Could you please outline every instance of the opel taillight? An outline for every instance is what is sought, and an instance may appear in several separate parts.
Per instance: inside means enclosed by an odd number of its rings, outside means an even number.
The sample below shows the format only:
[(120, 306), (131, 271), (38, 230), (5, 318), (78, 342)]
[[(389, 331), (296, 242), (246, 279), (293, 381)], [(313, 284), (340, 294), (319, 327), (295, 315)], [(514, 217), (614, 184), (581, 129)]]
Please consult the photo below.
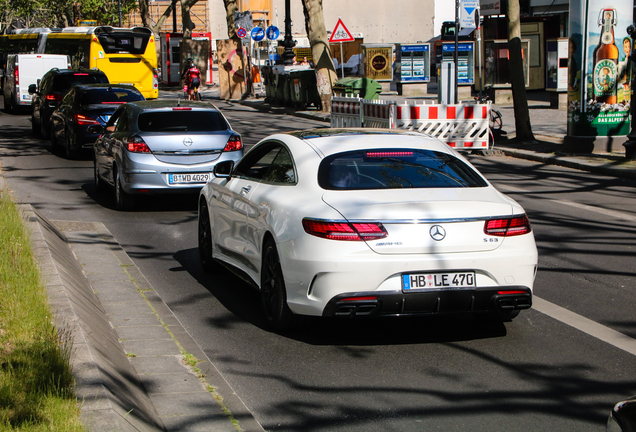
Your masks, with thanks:
[(237, 151), (242, 149), (243, 147), (242, 141), (240, 135), (236, 134), (233, 134), (229, 139), (223, 151)]
[(151, 152), (149, 148), (142, 138), (138, 136), (133, 136), (125, 139), (126, 147), (128, 151), (135, 153), (149, 153)]
[(486, 221), (484, 227), (484, 233), (493, 236), (506, 237), (526, 234), (531, 232), (531, 225), (526, 215), (521, 216), (517, 216), (509, 218), (495, 219)]
[(305, 218), (302, 222), (304, 230), (309, 234), (319, 237), (333, 240), (350, 241), (363, 241), (380, 239), (389, 236), (381, 223), (370, 223), (366, 222), (362, 223), (358, 222), (352, 223), (345, 221), (326, 221), (314, 220)]

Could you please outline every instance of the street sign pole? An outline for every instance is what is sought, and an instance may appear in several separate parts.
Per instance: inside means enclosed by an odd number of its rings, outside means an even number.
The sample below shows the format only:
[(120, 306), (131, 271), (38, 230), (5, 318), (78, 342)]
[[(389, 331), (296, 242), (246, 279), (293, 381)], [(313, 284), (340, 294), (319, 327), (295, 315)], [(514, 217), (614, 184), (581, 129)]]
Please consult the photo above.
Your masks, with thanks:
[(343, 48), (343, 44), (344, 43), (340, 42), (341, 61), (341, 73), (343, 79), (344, 77), (344, 63)]
[(455, 0), (455, 35), (454, 58), (455, 73), (454, 88), (454, 103), (458, 105), (458, 37), (460, 25), (459, 22), (459, 10), (460, 0)]

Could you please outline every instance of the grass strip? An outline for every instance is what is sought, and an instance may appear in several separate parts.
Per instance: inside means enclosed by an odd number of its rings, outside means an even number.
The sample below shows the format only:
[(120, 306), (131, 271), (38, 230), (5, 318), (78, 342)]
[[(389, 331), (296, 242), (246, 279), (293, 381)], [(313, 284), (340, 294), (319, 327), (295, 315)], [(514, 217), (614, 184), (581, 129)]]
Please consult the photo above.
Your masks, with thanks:
[(52, 323), (52, 315), (41, 275), (32, 251), (30, 240), (18, 210), (6, 192), (0, 191), (0, 412), (0, 432), (9, 431), (39, 432), (44, 431), (83, 431), (78, 403), (73, 393), (73, 379), (70, 365), (71, 343), (70, 336), (58, 331)]

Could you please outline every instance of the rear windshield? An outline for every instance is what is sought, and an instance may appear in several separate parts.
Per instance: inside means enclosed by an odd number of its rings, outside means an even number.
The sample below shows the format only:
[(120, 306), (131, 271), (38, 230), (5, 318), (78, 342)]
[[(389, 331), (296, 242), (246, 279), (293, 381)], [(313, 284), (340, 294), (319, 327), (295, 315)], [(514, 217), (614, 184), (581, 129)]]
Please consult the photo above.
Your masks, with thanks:
[(488, 184), (468, 165), (461, 160), (447, 153), (417, 149), (373, 149), (371, 150), (351, 151), (329, 156), (322, 161), (319, 170), (319, 184), (323, 189), (334, 190), (396, 189), (401, 188), (445, 188), (484, 187)]
[(140, 93), (126, 89), (116, 88), (100, 88), (98, 89), (93, 89), (87, 90), (82, 94), (80, 103), (81, 105), (102, 104), (124, 103), (128, 102), (141, 101), (145, 99)]
[(151, 34), (150, 32), (142, 33), (130, 31), (132, 32), (104, 33), (98, 34), (98, 39), (104, 50), (108, 54), (123, 53), (140, 54), (144, 54), (150, 38)]
[(54, 77), (53, 90), (60, 91), (66, 93), (73, 85), (90, 84), (94, 84), (109, 83), (108, 78), (104, 75), (99, 74), (80, 73), (58, 75)]
[(199, 132), (204, 132), (223, 131), (228, 129), (227, 123), (220, 113), (216, 111), (198, 111), (179, 110), (175, 111), (147, 112), (139, 115), (138, 124), (139, 130), (145, 132), (161, 132), (176, 131)]

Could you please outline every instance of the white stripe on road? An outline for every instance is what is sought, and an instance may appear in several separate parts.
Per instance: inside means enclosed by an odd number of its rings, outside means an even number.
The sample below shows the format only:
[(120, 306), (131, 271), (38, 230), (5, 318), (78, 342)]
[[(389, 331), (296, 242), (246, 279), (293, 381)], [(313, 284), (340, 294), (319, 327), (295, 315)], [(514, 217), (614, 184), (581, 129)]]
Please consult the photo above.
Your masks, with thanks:
[(533, 295), (533, 303), (532, 308), (559, 321), (596, 338), (613, 346), (636, 356), (636, 340), (630, 337), (568, 310)]
[[(614, 210), (611, 210), (599, 207), (578, 203), (566, 200), (560, 200), (550, 199), (549, 201), (559, 204), (601, 214), (622, 220), (636, 222), (636, 215)], [(528, 193), (534, 193), (532, 191), (505, 184), (499, 184), (495, 187), (504, 191), (505, 192)]]
[(599, 207), (562, 200), (550, 200), (553, 202), (589, 211), (594, 212), (619, 219), (623, 220), (632, 221), (632, 222), (636, 221), (636, 217), (635, 215), (613, 210), (604, 209)]

